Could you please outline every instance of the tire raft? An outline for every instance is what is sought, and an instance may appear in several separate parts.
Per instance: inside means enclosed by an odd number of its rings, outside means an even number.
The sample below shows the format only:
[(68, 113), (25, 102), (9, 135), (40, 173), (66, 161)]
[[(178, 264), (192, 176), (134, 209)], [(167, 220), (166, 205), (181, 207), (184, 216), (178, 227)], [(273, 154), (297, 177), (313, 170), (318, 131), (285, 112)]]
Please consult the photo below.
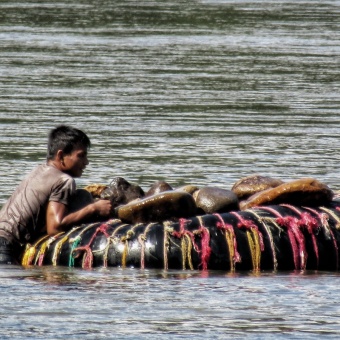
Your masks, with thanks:
[(71, 231), (51, 237), (46, 236), (40, 239), (33, 245), (27, 247), (22, 260), (22, 265), (57, 265), (86, 268), (97, 267), (126, 267), (145, 268), (219, 270), (322, 270), (335, 271), (339, 270), (340, 214), (340, 202), (333, 201), (326, 207), (315, 208), (291, 206), (286, 204), (256, 207), (243, 211), (197, 216), (190, 218), (182, 218), (175, 222), (126, 224), (116, 219), (75, 227)]

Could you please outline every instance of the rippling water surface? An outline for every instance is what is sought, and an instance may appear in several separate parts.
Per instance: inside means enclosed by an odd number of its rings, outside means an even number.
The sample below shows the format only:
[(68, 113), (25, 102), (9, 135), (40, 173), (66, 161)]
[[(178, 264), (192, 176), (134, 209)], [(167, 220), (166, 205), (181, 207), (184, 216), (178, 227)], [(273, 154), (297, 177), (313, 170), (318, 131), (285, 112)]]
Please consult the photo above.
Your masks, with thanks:
[[(147, 189), (155, 181), (163, 179), (175, 186), (186, 184), (214, 185), (229, 189), (240, 178), (256, 172), (285, 180), (313, 176), (339, 191), (340, 77), (340, 1), (334, 1), (80, 1), (2, 1), (0, 7), (0, 204), (4, 203), (24, 175), (45, 158), (47, 131), (60, 123), (67, 123), (85, 130), (91, 138), (90, 166), (78, 184), (107, 183), (118, 175)], [(2, 268), (0, 272), (0, 289), (3, 300), (0, 309), (1, 338), (111, 338), (115, 337), (146, 338), (204, 338), (279, 338), (339, 337), (340, 333), (338, 301), (340, 297), (337, 273), (219, 273), (142, 271), (135, 269), (101, 269), (89, 271), (60, 268)]]

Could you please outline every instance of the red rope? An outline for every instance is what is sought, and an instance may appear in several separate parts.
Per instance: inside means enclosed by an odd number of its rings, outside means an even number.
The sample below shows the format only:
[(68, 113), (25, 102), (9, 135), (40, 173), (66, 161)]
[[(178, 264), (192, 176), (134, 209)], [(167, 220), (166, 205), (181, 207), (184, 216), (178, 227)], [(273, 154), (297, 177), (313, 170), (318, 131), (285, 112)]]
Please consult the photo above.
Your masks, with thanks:
[(199, 230), (201, 234), (201, 263), (203, 271), (208, 269), (208, 264), (211, 253), (211, 248), (209, 245), (210, 241), (210, 237), (209, 230), (202, 225), (201, 224)]
[(192, 221), (181, 218), (179, 220), (180, 230), (178, 231), (173, 231), (172, 234), (174, 237), (181, 238), (185, 235), (189, 235), (190, 238), (192, 242), (194, 248), (196, 252), (201, 254), (201, 260), (200, 267), (201, 265), (203, 270), (207, 270), (208, 266), (208, 264), (211, 252), (211, 249), (209, 245), (210, 241), (210, 235), (208, 229), (201, 225), (200, 226), (198, 230), (199, 233), (201, 237), (201, 250), (199, 250), (197, 245), (195, 241), (195, 234), (192, 232), (186, 229), (186, 225)]
[(302, 270), (306, 268), (307, 255), (305, 245), (305, 239), (303, 234), (300, 229), (299, 221), (296, 217), (288, 216), (284, 216), (286, 217), (281, 217), (276, 219), (276, 221), (279, 225), (284, 226), (287, 228), (288, 234), (291, 232), (294, 237), (290, 237), (291, 239), (295, 238), (295, 240), (297, 243), (300, 256), (300, 265), (298, 265), (298, 257), (296, 256), (294, 260), (296, 264), (296, 269), (298, 268)]
[[(305, 250), (304, 239), (303, 235), (299, 230), (299, 226), (296, 218), (290, 216), (284, 217), (277, 211), (272, 208), (263, 206), (257, 208), (259, 209), (268, 211), (276, 217), (276, 221), (280, 226), (284, 226), (287, 230), (287, 234), (291, 244), (295, 269), (304, 268), (303, 265), (305, 265)], [(299, 254), (300, 252), (301, 267), (299, 263)]]
[[(322, 226), (326, 226), (330, 225), (328, 223), (329, 216), (325, 213), (320, 213), (314, 209), (308, 207), (304, 207), (304, 209), (308, 210), (315, 214), (319, 219), (322, 225)], [(336, 267), (338, 270), (338, 249), (337, 242), (332, 231), (330, 227), (329, 228), (328, 230), (332, 239), (333, 243), (336, 253)]]
[(224, 232), (228, 232), (232, 235), (233, 239), (234, 251), (234, 255), (233, 259), (234, 263), (241, 262), (241, 257), (237, 249), (237, 242), (233, 227), (231, 224), (229, 224), (225, 223), (225, 222), (220, 214), (216, 213), (212, 214), (216, 216), (220, 221), (216, 223), (216, 227), (219, 229), (226, 231)]
[(317, 263), (317, 267), (319, 263), (319, 253), (316, 236), (315, 235), (315, 231), (318, 231), (319, 227), (316, 219), (312, 217), (309, 213), (305, 212), (301, 212), (298, 208), (287, 204), (282, 204), (280, 205), (290, 209), (300, 216), (300, 220), (299, 218), (298, 223), (301, 228), (305, 228), (309, 233), (311, 236), (313, 244), (314, 251), (316, 256)]
[(93, 254), (91, 249), (91, 245), (95, 239), (98, 233), (101, 232), (108, 238), (110, 237), (108, 233), (107, 232), (107, 228), (109, 227), (107, 224), (103, 223), (98, 227), (93, 235), (87, 245), (81, 246), (74, 249), (73, 252), (80, 251), (84, 251), (84, 253), (83, 268), (88, 269), (92, 268), (93, 260)]
[(200, 252), (197, 245), (195, 241), (195, 237), (194, 233), (186, 229), (186, 225), (192, 221), (188, 220), (187, 220), (183, 218), (180, 218), (179, 221), (180, 230), (178, 231), (173, 231), (172, 234), (175, 237), (180, 239), (181, 238), (185, 235), (188, 235), (190, 238), (192, 242), (194, 248), (196, 252)]
[(259, 230), (257, 225), (251, 220), (247, 220), (242, 217), (242, 216), (235, 212), (232, 212), (230, 213), (237, 217), (238, 221), (239, 221), (237, 225), (239, 229), (240, 228), (244, 227), (247, 229), (254, 229), (257, 231), (259, 238), (260, 243), (260, 247), (261, 251), (264, 251), (264, 245), (263, 236), (261, 232)]

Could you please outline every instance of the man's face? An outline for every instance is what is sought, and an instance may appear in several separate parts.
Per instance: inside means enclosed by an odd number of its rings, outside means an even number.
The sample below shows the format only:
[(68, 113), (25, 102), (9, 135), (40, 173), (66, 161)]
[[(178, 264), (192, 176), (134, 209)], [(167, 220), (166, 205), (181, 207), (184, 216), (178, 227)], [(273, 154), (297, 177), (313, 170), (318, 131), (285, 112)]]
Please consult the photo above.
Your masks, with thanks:
[(65, 154), (63, 158), (64, 166), (64, 171), (66, 172), (73, 177), (81, 177), (82, 174), (84, 170), (89, 163), (87, 156), (87, 148), (79, 146), (74, 149), (71, 154), (66, 155)]

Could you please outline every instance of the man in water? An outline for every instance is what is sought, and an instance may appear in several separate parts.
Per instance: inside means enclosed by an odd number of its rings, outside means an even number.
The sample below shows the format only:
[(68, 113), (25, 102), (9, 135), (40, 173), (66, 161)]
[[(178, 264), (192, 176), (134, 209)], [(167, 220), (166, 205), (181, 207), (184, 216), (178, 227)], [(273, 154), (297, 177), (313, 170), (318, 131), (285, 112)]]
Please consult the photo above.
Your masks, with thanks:
[(82, 131), (65, 125), (61, 125), (50, 131), (48, 138), (47, 160), (45, 164), (38, 165), (19, 185), (0, 211), (0, 264), (19, 264), (24, 246), (28, 243), (33, 243), (44, 234), (53, 235), (69, 230), (76, 224), (83, 223), (97, 216), (101, 218), (109, 217), (111, 209), (111, 204), (109, 200), (88, 201), (85, 206), (79, 207), (75, 210), (71, 207), (72, 200), (76, 201), (77, 190), (74, 178), (81, 176), (88, 163), (87, 152), (90, 147), (90, 141), (87, 135)]

